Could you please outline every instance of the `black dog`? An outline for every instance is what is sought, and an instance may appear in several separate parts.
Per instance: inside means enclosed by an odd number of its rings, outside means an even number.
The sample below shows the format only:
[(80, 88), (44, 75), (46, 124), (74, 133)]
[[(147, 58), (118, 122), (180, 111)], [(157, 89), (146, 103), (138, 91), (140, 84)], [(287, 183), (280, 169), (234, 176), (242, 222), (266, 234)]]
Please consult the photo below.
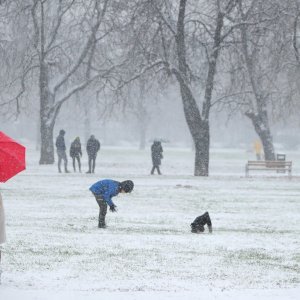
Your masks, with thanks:
[(206, 212), (202, 215), (197, 217), (190, 226), (191, 226), (191, 232), (194, 233), (201, 233), (205, 231), (204, 225), (207, 225), (209, 230), (209, 233), (212, 233), (212, 225), (210, 217), (208, 212)]

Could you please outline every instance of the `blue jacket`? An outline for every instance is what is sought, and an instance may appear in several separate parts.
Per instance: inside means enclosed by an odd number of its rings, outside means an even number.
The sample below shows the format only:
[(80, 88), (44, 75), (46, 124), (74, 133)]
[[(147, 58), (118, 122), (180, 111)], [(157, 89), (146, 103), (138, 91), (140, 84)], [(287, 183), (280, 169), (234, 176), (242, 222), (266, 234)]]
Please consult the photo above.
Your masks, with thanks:
[(113, 205), (114, 204), (111, 198), (119, 194), (119, 190), (120, 182), (115, 181), (110, 179), (105, 179), (100, 181), (99, 181), (92, 185), (89, 189), (92, 193), (96, 195), (100, 195), (106, 202), (109, 206)]

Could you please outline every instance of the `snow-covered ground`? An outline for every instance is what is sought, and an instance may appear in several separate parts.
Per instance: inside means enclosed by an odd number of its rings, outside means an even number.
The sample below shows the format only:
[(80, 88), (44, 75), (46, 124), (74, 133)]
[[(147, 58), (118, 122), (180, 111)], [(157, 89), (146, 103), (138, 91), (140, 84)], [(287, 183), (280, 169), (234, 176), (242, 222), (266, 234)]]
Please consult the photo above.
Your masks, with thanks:
[[(250, 178), (244, 177), (244, 167), (247, 160), (255, 155), (242, 150), (211, 150), (211, 173), (209, 178), (193, 177), (193, 153), (186, 149), (165, 149), (162, 168), (163, 176), (150, 176), (151, 163), (149, 151), (140, 151), (128, 148), (104, 148), (99, 155), (96, 173), (91, 175), (83, 173), (58, 174), (56, 166), (38, 166), (39, 153), (29, 147), (27, 154), (27, 170), (1, 186), (7, 218), (7, 242), (4, 246), (2, 264), (3, 272), (0, 299), (131, 299), (271, 299), (300, 299), (300, 153), (287, 153), (287, 159), (293, 161), (293, 177), (290, 181), (285, 174), (260, 173)], [(108, 229), (97, 229), (98, 206), (88, 189), (91, 184), (103, 178), (112, 178), (118, 180), (132, 179), (135, 183), (134, 193), (127, 195), (120, 195), (113, 200), (119, 209), (115, 214), (108, 212), (107, 219)], [(214, 234), (191, 234), (189, 225), (194, 218), (208, 210), (213, 222)], [(87, 171), (86, 154), (83, 158), (83, 171)]]

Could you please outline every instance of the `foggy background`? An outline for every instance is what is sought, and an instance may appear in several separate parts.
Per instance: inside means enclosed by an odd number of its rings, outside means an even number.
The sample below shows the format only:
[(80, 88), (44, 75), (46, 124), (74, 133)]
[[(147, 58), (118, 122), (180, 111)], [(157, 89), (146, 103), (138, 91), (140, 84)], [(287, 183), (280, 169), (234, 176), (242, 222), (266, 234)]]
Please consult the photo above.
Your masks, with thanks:
[[(65, 139), (68, 148), (75, 137), (79, 136), (84, 147), (88, 137), (93, 133), (100, 141), (101, 147), (114, 146), (140, 148), (140, 140), (139, 123), (137, 118), (128, 105), (115, 105), (110, 112), (104, 113), (100, 105), (91, 104), (87, 109), (90, 117), (90, 127), (85, 129), (85, 114), (76, 96), (71, 101), (65, 104), (57, 120), (54, 131), (54, 138), (58, 135), (60, 129), (66, 129)], [(161, 139), (165, 141), (162, 146), (171, 147), (180, 147), (193, 149), (193, 143), (184, 118), (178, 87), (175, 83), (162, 95), (154, 97), (148, 96), (145, 102), (149, 115), (146, 134), (146, 149), (149, 149), (154, 139)], [(253, 151), (253, 143), (258, 137), (254, 131), (251, 122), (240, 113), (229, 116), (227, 112), (216, 110), (211, 113), (211, 148), (238, 148), (247, 151)], [(30, 114), (22, 114), (15, 120), (6, 120), (1, 116), (1, 129), (17, 139), (39, 147), (40, 132), (39, 123), (39, 111), (36, 107)], [(288, 120), (272, 121), (271, 125), (276, 153), (285, 150), (300, 150), (300, 118), (292, 117)], [(96, 98), (96, 95), (81, 93), (80, 99)]]

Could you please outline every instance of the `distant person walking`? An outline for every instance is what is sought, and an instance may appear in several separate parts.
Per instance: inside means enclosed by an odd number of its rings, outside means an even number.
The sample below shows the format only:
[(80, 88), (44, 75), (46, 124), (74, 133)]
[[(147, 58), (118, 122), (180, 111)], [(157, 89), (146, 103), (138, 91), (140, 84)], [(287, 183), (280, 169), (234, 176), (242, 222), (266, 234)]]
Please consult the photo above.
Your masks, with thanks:
[(1, 276), (2, 272), (1, 261), (1, 246), (6, 240), (6, 235), (5, 220), (5, 216), (3, 204), (1, 193), (0, 194), (0, 285), (1, 283)]
[(93, 173), (95, 172), (95, 168), (96, 162), (97, 153), (100, 149), (100, 142), (96, 139), (94, 135), (91, 135), (87, 142), (86, 150), (88, 155), (88, 159), (89, 169), (86, 173)]
[(112, 202), (112, 197), (116, 196), (120, 193), (130, 193), (134, 187), (134, 183), (130, 180), (128, 180), (121, 182), (109, 179), (105, 179), (100, 181), (99, 181), (92, 185), (89, 189), (93, 194), (99, 207), (99, 211), (98, 228), (106, 228), (106, 224), (105, 219), (107, 212), (107, 206), (109, 206), (111, 212), (117, 212), (116, 205)]
[(65, 142), (64, 138), (65, 132), (62, 128), (62, 130), (60, 130), (59, 134), (56, 140), (56, 144), (58, 159), (58, 170), (60, 174), (61, 172), (61, 162), (63, 159), (64, 163), (64, 167), (65, 173), (69, 173), (68, 168), (67, 170), (68, 159), (67, 161), (66, 148)]
[(159, 166), (161, 165), (161, 160), (163, 157), (163, 149), (160, 141), (154, 141), (151, 147), (151, 151), (152, 161), (153, 166), (151, 171), (151, 175), (153, 175), (155, 170), (155, 168), (160, 176), (161, 174)]
[(76, 159), (78, 163), (79, 172), (81, 172), (81, 160), (82, 154), (80, 138), (78, 137), (76, 137), (74, 141), (71, 144), (70, 151), (70, 155), (72, 159), (73, 163), (73, 169), (75, 173), (76, 171)]

